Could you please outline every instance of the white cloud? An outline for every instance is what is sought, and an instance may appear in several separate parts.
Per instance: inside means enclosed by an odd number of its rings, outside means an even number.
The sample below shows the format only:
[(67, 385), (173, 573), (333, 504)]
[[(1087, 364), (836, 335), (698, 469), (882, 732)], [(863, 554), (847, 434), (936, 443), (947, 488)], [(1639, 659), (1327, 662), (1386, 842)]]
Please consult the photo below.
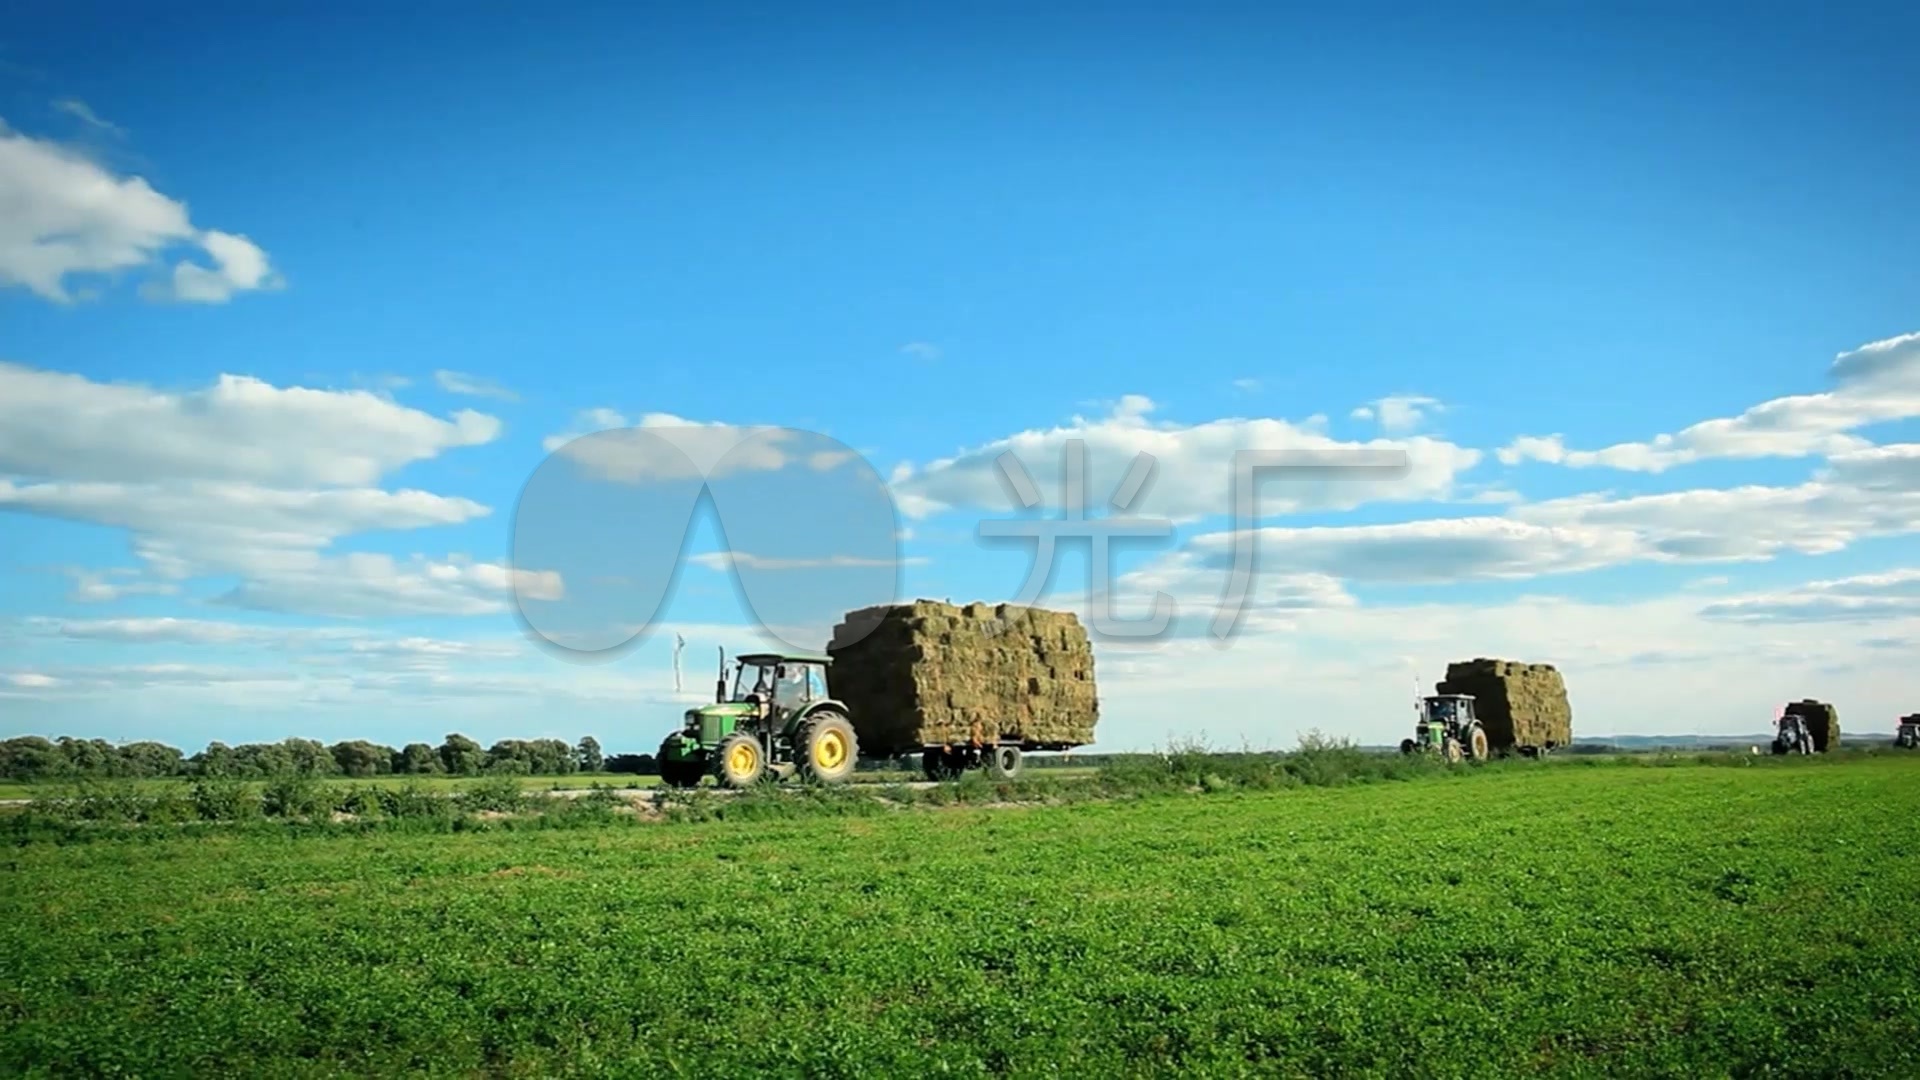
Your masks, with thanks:
[(1232, 387), (1244, 393), (1256, 393), (1260, 391), (1263, 385), (1261, 379), (1247, 377), (1232, 380)]
[[(1259, 572), (1324, 574), (1347, 581), (1441, 584), (1472, 580), (1512, 580), (1585, 571), (1631, 563), (1721, 563), (1763, 561), (1785, 553), (1830, 554), (1866, 538), (1920, 532), (1920, 490), (1889, 493), (1818, 482), (1789, 487), (1752, 486), (1732, 489), (1701, 489), (1627, 498), (1590, 495), (1517, 506), (1504, 515), (1420, 520), (1364, 526), (1264, 527), (1253, 531)], [(1154, 566), (1205, 575), (1215, 582), (1200, 591), (1218, 597), (1233, 559), (1236, 532), (1199, 534)]]
[(615, 410), (600, 408), (579, 413), (572, 431), (543, 439), (544, 450), (570, 458), (606, 480), (627, 483), (666, 479), (698, 479), (742, 471), (779, 470), (790, 461), (788, 447), (798, 436), (783, 428), (694, 421), (663, 413), (648, 413), (633, 421)]
[(113, 642), (127, 644), (233, 644), (283, 641), (292, 630), (195, 619), (167, 617), (95, 619), (60, 619), (40, 617), (27, 620), (30, 625), (44, 635), (72, 640)]
[[(1630, 532), (1576, 526), (1545, 526), (1496, 517), (1421, 520), (1387, 525), (1308, 527), (1271, 527), (1254, 530), (1259, 572), (1323, 574), (1349, 581), (1440, 583), (1469, 579), (1513, 579), (1590, 569), (1628, 560), (1639, 552)], [(1210, 571), (1223, 572), (1233, 564), (1234, 533), (1224, 532), (1197, 536), (1187, 548)]]
[(913, 359), (924, 361), (931, 361), (939, 359), (943, 351), (935, 344), (924, 342), (910, 342), (900, 347), (900, 353)]
[(78, 119), (91, 128), (97, 129), (118, 137), (124, 137), (127, 133), (123, 128), (104, 119), (84, 101), (74, 98), (65, 98), (52, 102), (55, 110)]
[(1390, 395), (1376, 400), (1371, 405), (1355, 408), (1350, 415), (1355, 420), (1377, 420), (1382, 430), (1390, 434), (1405, 434), (1417, 429), (1431, 414), (1444, 411), (1444, 404), (1435, 398), (1416, 395)]
[[(472, 611), (506, 610), (505, 574), (491, 583), (471, 575), (448, 582), (400, 570), (389, 557), (374, 555), (325, 556), (325, 548), (355, 532), (460, 524), (488, 514), (487, 508), (475, 502), (417, 491), (392, 492), (376, 489), (285, 490), (247, 484), (206, 482), (166, 484), (54, 483), (19, 485), (0, 480), (0, 509), (128, 529), (133, 549), (154, 579), (165, 583), (233, 573), (245, 579), (232, 601), (287, 610), (339, 609), (351, 601), (356, 613), (370, 613), (372, 598), (365, 593), (383, 579), (411, 595), (399, 610)], [(426, 596), (438, 586), (445, 595), (437, 604)]]
[[(48, 300), (67, 304), (75, 299), (67, 282), (75, 276), (108, 274), (161, 264), (165, 253), (186, 247), (213, 261), (212, 269), (184, 259), (174, 264), (168, 276), (148, 281), (143, 293), (191, 302), (223, 302), (239, 291), (274, 288), (281, 284), (262, 249), (242, 235), (194, 226), (184, 204), (156, 191), (141, 177), (119, 177), (73, 149), (13, 131), (0, 122), (0, 285), (21, 286)], [(90, 117), (92, 112), (76, 102), (67, 112)]]
[(1323, 416), (1297, 424), (1275, 419), (1223, 419), (1195, 425), (1149, 422), (1155, 403), (1141, 395), (1127, 395), (1101, 420), (1074, 419), (1064, 427), (1020, 432), (918, 469), (904, 464), (895, 470), (893, 485), (902, 513), (919, 519), (951, 508), (1015, 509), (995, 460), (1012, 452), (1029, 471), (1046, 505), (1057, 505), (1062, 490), (1064, 449), (1068, 440), (1084, 440), (1087, 453), (1087, 495), (1093, 508), (1105, 503), (1142, 451), (1156, 459), (1158, 472), (1130, 513), (1187, 520), (1230, 512), (1233, 487), (1232, 463), (1238, 450), (1269, 450), (1320, 453), (1404, 451), (1409, 465), (1404, 476), (1284, 482), (1276, 478), (1263, 485), (1260, 510), (1265, 515), (1304, 510), (1341, 510), (1378, 502), (1442, 499), (1451, 495), (1457, 476), (1480, 461), (1480, 452), (1423, 436), (1361, 443), (1336, 440), (1319, 431)]
[(1920, 492), (1920, 444), (1907, 443), (1872, 447), (1833, 455), (1827, 461), (1828, 468), (1819, 474), (1819, 479), (1868, 491), (1885, 492)]
[(139, 576), (140, 570), (133, 568), (117, 568), (101, 571), (95, 571), (82, 568), (68, 568), (65, 572), (75, 582), (67, 598), (75, 603), (104, 603), (135, 595), (174, 595), (179, 593), (180, 587), (172, 582), (156, 581), (124, 580)]
[(281, 485), (350, 485), (374, 483), (382, 474), (452, 449), (491, 442), (501, 431), (498, 419), (465, 409), (444, 420), (368, 392), (279, 388), (251, 376), (223, 375), (204, 389), (175, 393), (134, 384), (97, 382), (80, 375), (48, 371), (0, 361), (0, 474), (109, 481), (242, 480)]
[(401, 614), (483, 615), (509, 612), (511, 599), (557, 601), (565, 596), (561, 575), (550, 571), (513, 570), (501, 564), (476, 562), (461, 556), (439, 561), (416, 555), (404, 562), (384, 554), (356, 553), (342, 556), (298, 559), (252, 574), (242, 584), (214, 599), (216, 603), (247, 609), (304, 613), (345, 618)]
[(444, 390), (455, 394), (496, 398), (507, 401), (518, 401), (518, 396), (497, 381), (480, 376), (444, 369), (434, 371), (435, 382)]
[(1864, 538), (1920, 532), (1920, 491), (1882, 493), (1830, 482), (1814, 481), (1789, 487), (1752, 485), (1725, 489), (1700, 489), (1626, 498), (1586, 495), (1520, 506), (1510, 513), (1517, 518), (1541, 524), (1612, 530), (1632, 534), (1641, 557), (1664, 562), (1729, 562), (1763, 560), (1783, 553), (1832, 554)]
[[(496, 419), (468, 411), (445, 421), (363, 391), (285, 390), (251, 378), (226, 376), (206, 390), (177, 394), (0, 363), (0, 475), (0, 509), (126, 529), (148, 578), (129, 580), (125, 570), (80, 577), (77, 597), (90, 600), (179, 591), (176, 583), (196, 577), (234, 575), (242, 580), (222, 601), (248, 607), (347, 615), (390, 613), (489, 613), (509, 610), (509, 573), (504, 566), (458, 558), (397, 561), (388, 555), (331, 553), (334, 543), (359, 532), (464, 525), (491, 512), (470, 499), (368, 486), (395, 468), (497, 436)], [(525, 577), (536, 596), (559, 595), (562, 586), (553, 574)]]
[(784, 570), (896, 566), (924, 564), (928, 561), (922, 557), (905, 557), (897, 559), (871, 558), (841, 555), (816, 558), (769, 558), (741, 552), (718, 551), (699, 553), (688, 556), (686, 561), (712, 570), (727, 570), (736, 565), (752, 569), (771, 570)]
[(1920, 416), (1920, 332), (1870, 343), (1835, 357), (1830, 370), (1835, 390), (1772, 399), (1748, 409), (1738, 417), (1706, 420), (1674, 434), (1661, 434), (1648, 441), (1619, 443), (1596, 451), (1569, 450), (1560, 435), (1521, 436), (1496, 453), (1501, 461), (1510, 465), (1530, 460), (1576, 468), (1599, 467), (1656, 474), (1678, 465), (1713, 459), (1743, 459), (1842, 455), (1867, 449), (1867, 441), (1849, 432), (1868, 425)]
[(1711, 604), (1702, 609), (1702, 615), (1711, 619), (1744, 623), (1884, 622), (1890, 620), (1920, 620), (1920, 570), (1908, 569), (1893, 572), (1811, 582), (1784, 592), (1741, 597)]

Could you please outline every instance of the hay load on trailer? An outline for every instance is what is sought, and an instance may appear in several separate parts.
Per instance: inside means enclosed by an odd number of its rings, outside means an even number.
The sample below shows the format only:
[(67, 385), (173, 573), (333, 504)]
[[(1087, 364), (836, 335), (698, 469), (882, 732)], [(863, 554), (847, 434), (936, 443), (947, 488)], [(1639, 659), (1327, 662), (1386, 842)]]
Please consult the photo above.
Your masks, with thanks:
[(1783, 711), (1783, 716), (1799, 717), (1804, 723), (1811, 741), (1813, 752), (1822, 753), (1838, 749), (1840, 742), (1840, 731), (1836, 709), (1833, 705), (1812, 699), (1805, 699), (1787, 705)]
[(1435, 685), (1438, 695), (1471, 695), (1478, 721), (1483, 726), (1492, 753), (1518, 752), (1533, 756), (1572, 744), (1571, 708), (1563, 678), (1554, 665), (1485, 658), (1449, 663), (1445, 678)]
[(847, 704), (865, 753), (888, 756), (919, 752), (929, 779), (949, 778), (968, 768), (984, 767), (997, 776), (1018, 775), (1023, 751), (1068, 749), (1092, 743), (1098, 714), (1091, 643), (1077, 615), (1034, 608), (976, 603), (962, 606), (920, 599), (912, 603), (868, 608), (848, 613), (828, 645), (830, 695)]

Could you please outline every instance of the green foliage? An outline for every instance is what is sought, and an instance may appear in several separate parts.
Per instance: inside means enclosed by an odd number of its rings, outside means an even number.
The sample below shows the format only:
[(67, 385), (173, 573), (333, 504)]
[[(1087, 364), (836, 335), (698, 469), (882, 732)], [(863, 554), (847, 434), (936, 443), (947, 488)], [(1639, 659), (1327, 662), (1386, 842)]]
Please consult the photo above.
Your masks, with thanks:
[(291, 775), (276, 778), (267, 782), (262, 793), (262, 808), (264, 813), (271, 817), (306, 819), (325, 815), (330, 811), (332, 799), (328, 790), (308, 775)]
[(409, 782), (400, 787), (386, 787), (378, 789), (377, 796), (381, 810), (387, 817), (404, 820), (450, 821), (459, 810), (450, 799), (417, 782)]
[(196, 780), (192, 785), (190, 799), (199, 818), (208, 821), (242, 821), (258, 817), (262, 807), (261, 797), (243, 783), (229, 779), (214, 777)]
[[(1098, 805), (1039, 807), (1032, 789), (973, 778), (936, 788), (948, 809), (906, 812), (885, 785), (693, 797), (681, 825), (634, 827), (613, 791), (557, 800), (549, 813), (477, 829), (402, 820), (357, 834), (281, 824), (171, 832), (87, 825), (119, 842), (12, 844), (0, 880), (0, 948), (9, 977), (0, 993), (0, 1075), (200, 1075), (245, 1070), (266, 1075), (847, 1075), (1710, 1076), (1908, 1076), (1920, 1074), (1920, 1004), (1911, 969), (1920, 947), (1920, 853), (1910, 826), (1920, 807), (1920, 754), (1810, 764), (1682, 754), (1617, 768), (1518, 762), (1448, 770), (1390, 756), (1376, 766), (1419, 769), (1431, 782), (1397, 783), (1330, 743), (1286, 753), (1186, 758), (1144, 798), (1116, 801), (1105, 780), (1063, 782), (1044, 799), (1107, 799)], [(456, 804), (418, 785), (411, 798), (450, 813)], [(391, 809), (407, 787), (366, 785)]]
[(453, 798), (460, 807), (474, 811), (487, 811), (499, 813), (512, 813), (524, 809), (527, 804), (527, 797), (518, 781), (511, 775), (493, 775), (457, 793)]

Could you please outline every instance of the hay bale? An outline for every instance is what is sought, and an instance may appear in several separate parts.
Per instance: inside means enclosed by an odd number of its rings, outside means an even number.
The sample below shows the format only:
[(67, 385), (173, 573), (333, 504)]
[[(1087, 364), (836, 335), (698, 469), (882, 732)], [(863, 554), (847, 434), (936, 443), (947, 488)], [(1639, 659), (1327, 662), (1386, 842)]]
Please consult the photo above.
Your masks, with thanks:
[(1840, 729), (1837, 717), (1837, 710), (1833, 705), (1812, 699), (1804, 699), (1786, 706), (1784, 714), (1803, 718), (1810, 732), (1815, 752), (1824, 752), (1840, 746)]
[(827, 651), (833, 662), (828, 671), (829, 691), (848, 705), (863, 752), (886, 755), (915, 752), (923, 747), (1013, 740), (1036, 748), (1063, 749), (1091, 743), (1098, 714), (1091, 643), (1075, 614), (978, 602), (963, 607), (927, 600), (851, 611), (835, 630)]
[(1572, 744), (1571, 709), (1562, 675), (1552, 664), (1528, 664), (1483, 657), (1449, 664), (1444, 678), (1436, 684), (1436, 693), (1474, 695), (1476, 712), (1487, 734), (1491, 749), (1498, 751), (1523, 746), (1551, 749)]

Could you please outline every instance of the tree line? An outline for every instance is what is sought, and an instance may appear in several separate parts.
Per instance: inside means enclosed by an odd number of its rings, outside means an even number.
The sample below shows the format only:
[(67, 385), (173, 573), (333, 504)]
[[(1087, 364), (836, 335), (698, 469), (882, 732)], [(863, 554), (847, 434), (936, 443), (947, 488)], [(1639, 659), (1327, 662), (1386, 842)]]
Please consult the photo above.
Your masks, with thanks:
[(396, 748), (364, 740), (347, 740), (328, 745), (312, 739), (290, 738), (278, 742), (229, 745), (216, 741), (191, 756), (172, 746), (150, 740), (115, 745), (103, 739), (16, 737), (0, 742), (0, 780), (121, 779), (192, 777), (259, 779), (299, 776), (363, 778), (386, 775), (569, 775), (577, 773), (642, 773), (656, 770), (652, 754), (605, 755), (596, 738), (587, 735), (572, 745), (559, 739), (501, 740), (488, 747), (454, 732), (436, 746), (418, 741)]

